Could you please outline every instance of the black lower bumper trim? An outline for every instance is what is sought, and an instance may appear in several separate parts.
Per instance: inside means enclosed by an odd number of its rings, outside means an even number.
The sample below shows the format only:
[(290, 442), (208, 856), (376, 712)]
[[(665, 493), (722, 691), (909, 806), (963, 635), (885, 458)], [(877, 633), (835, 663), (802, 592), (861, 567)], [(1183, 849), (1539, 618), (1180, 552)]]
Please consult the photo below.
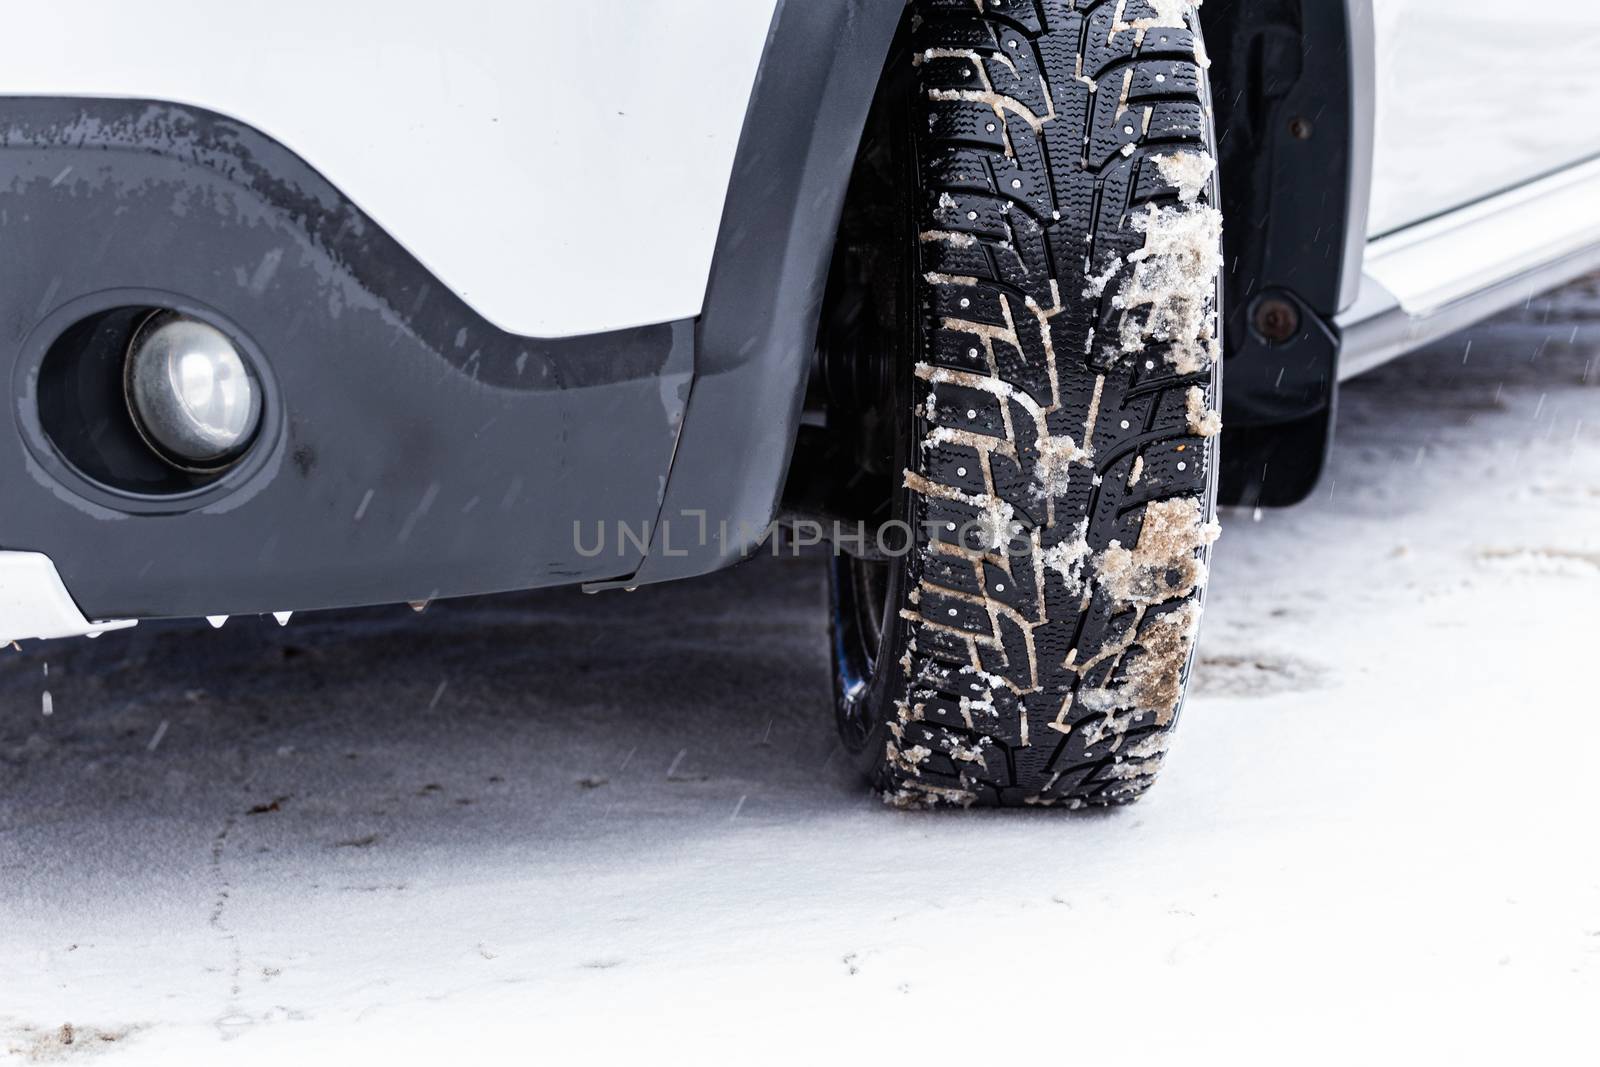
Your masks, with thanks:
[[(15, 98), (0, 100), (0, 386), (0, 548), (46, 552), (88, 617), (158, 617), (346, 606), (608, 579), (636, 570), (642, 548), (586, 556), (575, 549), (575, 524), (618, 521), (646, 529), (658, 512), (693, 368), (694, 323), (685, 321), (578, 338), (533, 339), (500, 331), (463, 303), (359, 209), (293, 153), (246, 126), (194, 109), (137, 101)], [(237, 330), (269, 366), (278, 396), (268, 454), (225, 492), (151, 499), (86, 484), (39, 435), (34, 394), (39, 358), (59, 333), (62, 311), (131, 291), (150, 301), (194, 309)]]

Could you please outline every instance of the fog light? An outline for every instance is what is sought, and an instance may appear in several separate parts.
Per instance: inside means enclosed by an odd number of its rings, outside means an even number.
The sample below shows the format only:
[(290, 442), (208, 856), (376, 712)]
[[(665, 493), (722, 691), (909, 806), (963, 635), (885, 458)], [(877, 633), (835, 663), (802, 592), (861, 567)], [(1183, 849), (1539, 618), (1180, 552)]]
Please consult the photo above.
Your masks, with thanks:
[(145, 442), (170, 462), (185, 469), (214, 470), (236, 459), (251, 442), (261, 421), (261, 387), (234, 343), (221, 331), (203, 321), (171, 311), (153, 313), (138, 328), (129, 346), (125, 371), (125, 387), (129, 409)]

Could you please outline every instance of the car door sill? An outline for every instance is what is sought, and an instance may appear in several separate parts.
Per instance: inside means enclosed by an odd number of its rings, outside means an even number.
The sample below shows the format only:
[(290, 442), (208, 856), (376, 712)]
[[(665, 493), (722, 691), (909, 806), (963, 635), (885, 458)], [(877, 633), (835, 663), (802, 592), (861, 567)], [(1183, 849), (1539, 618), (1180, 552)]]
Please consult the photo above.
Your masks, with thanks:
[(1367, 244), (1361, 290), (1355, 303), (1336, 320), (1344, 338), (1338, 377), (1347, 379), (1600, 267), (1600, 158), (1379, 239)]

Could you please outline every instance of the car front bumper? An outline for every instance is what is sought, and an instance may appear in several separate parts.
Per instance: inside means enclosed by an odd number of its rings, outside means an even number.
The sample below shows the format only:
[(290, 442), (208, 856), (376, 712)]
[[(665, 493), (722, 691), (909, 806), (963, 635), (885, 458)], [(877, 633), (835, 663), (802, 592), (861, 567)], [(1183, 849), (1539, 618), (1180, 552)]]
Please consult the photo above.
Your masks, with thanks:
[[(888, 1), (780, 3), (747, 114), (701, 316), (575, 338), (533, 338), (505, 332), (476, 313), (305, 161), (250, 126), (190, 107), (152, 101), (57, 98), (0, 98), (0, 395), (0, 551), (47, 559), (79, 613), (52, 630), (95, 629), (95, 620), (267, 613), (418, 600), (565, 584), (628, 585), (705, 573), (740, 559), (774, 516), (796, 431), (833, 237), (858, 138), (902, 8)], [(87, 475), (56, 447), (39, 419), (40, 368), (51, 346), (75, 320), (124, 306), (176, 307), (221, 325), (262, 358), (271, 402), (252, 462), (193, 492), (141, 496)], [(49, 617), (49, 581), (16, 582), (0, 570), (0, 632), (30, 637), (28, 619)], [(658, 531), (668, 515), (679, 528), (667, 544)], [(595, 552), (595, 530), (613, 532)]]

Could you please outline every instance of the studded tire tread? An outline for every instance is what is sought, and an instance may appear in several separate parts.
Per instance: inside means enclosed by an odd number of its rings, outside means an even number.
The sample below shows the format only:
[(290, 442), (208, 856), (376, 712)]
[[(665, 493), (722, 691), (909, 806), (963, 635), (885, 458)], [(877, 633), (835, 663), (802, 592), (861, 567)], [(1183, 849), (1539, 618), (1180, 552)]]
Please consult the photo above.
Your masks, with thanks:
[(899, 698), (887, 716), (876, 783), (896, 803), (1096, 805), (1128, 802), (1149, 787), (1164, 756), (1190, 668), (1214, 521), (1219, 247), (1207, 63), (1193, 4), (1178, 0), (914, 0), (911, 13), (918, 108), (912, 127), (918, 182), (918, 304), (923, 323), (915, 374), (918, 446), (904, 478), (925, 543), (908, 559)]

